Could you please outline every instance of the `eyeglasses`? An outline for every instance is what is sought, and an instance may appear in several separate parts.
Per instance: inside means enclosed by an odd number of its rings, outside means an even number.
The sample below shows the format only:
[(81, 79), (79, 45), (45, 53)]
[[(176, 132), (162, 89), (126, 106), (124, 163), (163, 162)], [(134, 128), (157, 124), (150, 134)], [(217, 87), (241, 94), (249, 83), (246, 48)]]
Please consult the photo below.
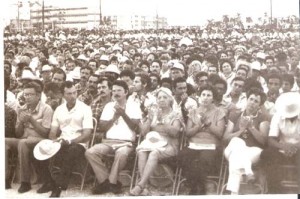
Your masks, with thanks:
[(23, 96), (26, 97), (32, 97), (37, 94), (31, 93), (24, 93)]

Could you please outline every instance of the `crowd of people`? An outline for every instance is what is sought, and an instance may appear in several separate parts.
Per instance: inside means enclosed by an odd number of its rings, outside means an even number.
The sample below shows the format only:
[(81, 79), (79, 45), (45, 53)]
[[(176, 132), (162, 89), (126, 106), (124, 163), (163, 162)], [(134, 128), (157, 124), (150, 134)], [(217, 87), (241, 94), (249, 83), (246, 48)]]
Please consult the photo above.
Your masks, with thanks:
[[(97, 181), (90, 194), (118, 193), (122, 192), (122, 185), (118, 180), (118, 175), (128, 162), (131, 155), (136, 154), (138, 162), (139, 181), (129, 192), (132, 196), (151, 195), (148, 188), (150, 179), (159, 163), (171, 159), (181, 170), (186, 179), (190, 195), (206, 195), (206, 177), (219, 168), (221, 157), (225, 156), (228, 165), (229, 175), (226, 189), (232, 194), (240, 194), (240, 182), (245, 181), (251, 183), (257, 180), (252, 167), (256, 165), (260, 166), (266, 175), (268, 193), (285, 193), (280, 184), (281, 179), (279, 175), (282, 162), (289, 162), (296, 165), (296, 170), (291, 170), (298, 179), (298, 193), (300, 193), (300, 48), (299, 32), (295, 30), (259, 30), (250, 28), (245, 31), (235, 27), (226, 31), (216, 28), (199, 30), (193, 29), (179, 29), (140, 31), (111, 31), (105, 32), (70, 29), (53, 32), (49, 29), (40, 35), (36, 33), (11, 33), (7, 30), (4, 35), (5, 114), (5, 147), (6, 189), (11, 188), (9, 158), (14, 154), (18, 155), (20, 178), (19, 194), (30, 190), (31, 166), (32, 164), (43, 183), (36, 193), (44, 193), (52, 191), (50, 197), (59, 197), (62, 191), (67, 189), (72, 170), (81, 156), (86, 159), (92, 169)], [(57, 153), (50, 154), (41, 150), (34, 153), (36, 145), (46, 139), (61, 143)], [(50, 163), (56, 156), (61, 156), (61, 171), (55, 175), (51, 174)], [(92, 147), (88, 146), (94, 127), (99, 140)], [(105, 157), (113, 155), (114, 159), (110, 169), (105, 163)], [(97, 126), (93, 127), (93, 118), (97, 120)], [(181, 145), (183, 138), (185, 144)]]

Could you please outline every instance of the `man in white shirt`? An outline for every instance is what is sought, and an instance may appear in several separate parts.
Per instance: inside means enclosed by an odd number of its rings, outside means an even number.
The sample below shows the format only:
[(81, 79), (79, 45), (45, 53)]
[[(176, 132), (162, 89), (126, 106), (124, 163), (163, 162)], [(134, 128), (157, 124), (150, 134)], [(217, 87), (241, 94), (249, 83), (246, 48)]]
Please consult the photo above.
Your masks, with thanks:
[[(48, 182), (43, 185), (38, 193), (45, 193), (52, 189), (51, 197), (60, 197), (61, 191), (66, 190), (68, 185), (72, 170), (74, 166), (79, 159), (84, 156), (85, 151), (92, 132), (93, 126), (92, 112), (91, 108), (82, 102), (77, 99), (77, 91), (75, 87), (72, 82), (67, 81), (63, 85), (65, 103), (57, 107), (53, 115), (49, 137), (50, 139), (55, 140), (61, 142), (61, 147), (57, 154), (53, 157), (62, 156), (62, 161), (60, 173), (52, 180), (52, 179), (48, 170), (46, 170), (49, 179)], [(58, 135), (61, 130), (61, 133), (58, 137)]]
[[(100, 129), (102, 132), (106, 132), (106, 139), (103, 139), (101, 144), (96, 145), (86, 151), (85, 155), (93, 169), (97, 179), (98, 183), (92, 190), (92, 194), (102, 194), (107, 192), (120, 193), (122, 185), (119, 181), (117, 181), (119, 172), (126, 166), (128, 157), (134, 150), (132, 143), (136, 138), (136, 134), (135, 132), (142, 117), (142, 113), (140, 108), (137, 103), (131, 103), (125, 99), (128, 94), (128, 86), (123, 80), (117, 80), (113, 83), (112, 90), (112, 96), (114, 101), (109, 103), (105, 106), (100, 119)], [(104, 162), (105, 156), (114, 154), (114, 161), (112, 167), (109, 171)]]
[(298, 193), (300, 193), (300, 94), (297, 92), (288, 92), (280, 95), (276, 101), (275, 106), (276, 112), (271, 120), (270, 129), (268, 140), (268, 148), (264, 150), (261, 154), (262, 165), (265, 170), (267, 175), (268, 189), (268, 193), (275, 194), (282, 193), (280, 182), (281, 180), (278, 174), (282, 173), (280, 166), (282, 163), (287, 164), (292, 164), (296, 165), (296, 173), (298, 181)]

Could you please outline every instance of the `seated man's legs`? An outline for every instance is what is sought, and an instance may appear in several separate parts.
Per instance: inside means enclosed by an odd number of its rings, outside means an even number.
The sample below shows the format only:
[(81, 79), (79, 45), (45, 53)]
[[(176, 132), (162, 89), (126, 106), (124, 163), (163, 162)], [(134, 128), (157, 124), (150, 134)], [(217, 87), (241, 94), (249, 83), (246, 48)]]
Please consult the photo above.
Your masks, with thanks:
[(114, 160), (109, 177), (109, 179), (110, 183), (115, 184), (117, 184), (117, 180), (118, 178), (119, 172), (125, 168), (128, 158), (129, 155), (133, 152), (133, 148), (128, 146), (118, 148), (115, 152), (115, 155)]
[(274, 194), (279, 193), (281, 193), (281, 189), (279, 175), (277, 174), (280, 174), (279, 168), (280, 164), (286, 162), (289, 158), (282, 153), (279, 152), (278, 149), (270, 147), (262, 151), (261, 156), (260, 155), (261, 159), (262, 166), (265, 172), (266, 172), (266, 176), (268, 187), (268, 193)]
[(70, 176), (73, 170), (73, 168), (81, 157), (83, 157), (85, 152), (85, 148), (81, 145), (80, 144), (72, 143), (71, 145), (67, 145), (62, 147), (58, 153), (54, 157), (57, 155), (61, 155), (63, 157), (62, 160), (62, 164), (60, 172), (55, 180), (56, 185), (62, 189), (67, 189), (68, 183), (69, 185)]
[(104, 162), (103, 159), (106, 156), (104, 155), (113, 154), (114, 152), (112, 148), (113, 147), (103, 144), (97, 144), (85, 151), (85, 156), (91, 166), (92, 167), (95, 174), (98, 182), (99, 184), (103, 183), (107, 178), (108, 180), (109, 172), (109, 171)]
[(20, 140), (21, 139), (13, 138), (5, 138), (5, 176), (6, 182), (5, 180), (6, 186), (6, 188), (11, 188), (10, 182), (12, 180), (8, 178), (12, 177), (10, 175), (10, 173), (14, 171), (10, 171), (9, 169), (8, 160), (11, 153), (17, 153), (18, 144)]

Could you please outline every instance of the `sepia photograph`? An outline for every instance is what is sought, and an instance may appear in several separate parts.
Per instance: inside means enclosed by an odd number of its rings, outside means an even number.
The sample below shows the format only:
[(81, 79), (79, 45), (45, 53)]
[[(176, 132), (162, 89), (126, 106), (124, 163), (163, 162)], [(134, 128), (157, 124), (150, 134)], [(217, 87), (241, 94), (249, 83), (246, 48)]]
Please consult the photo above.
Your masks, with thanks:
[(61, 198), (157, 196), (164, 197), (179, 196), (234, 197), (278, 197), (291, 198), (300, 193), (300, 37), (299, 0), (96, 0), (11, 0), (3, 2), (2, 16), (3, 32), (2, 38), (4, 67), (3, 78), (5, 150), (3, 154), (2, 167), (6, 182), (2, 184), (5, 198)]

